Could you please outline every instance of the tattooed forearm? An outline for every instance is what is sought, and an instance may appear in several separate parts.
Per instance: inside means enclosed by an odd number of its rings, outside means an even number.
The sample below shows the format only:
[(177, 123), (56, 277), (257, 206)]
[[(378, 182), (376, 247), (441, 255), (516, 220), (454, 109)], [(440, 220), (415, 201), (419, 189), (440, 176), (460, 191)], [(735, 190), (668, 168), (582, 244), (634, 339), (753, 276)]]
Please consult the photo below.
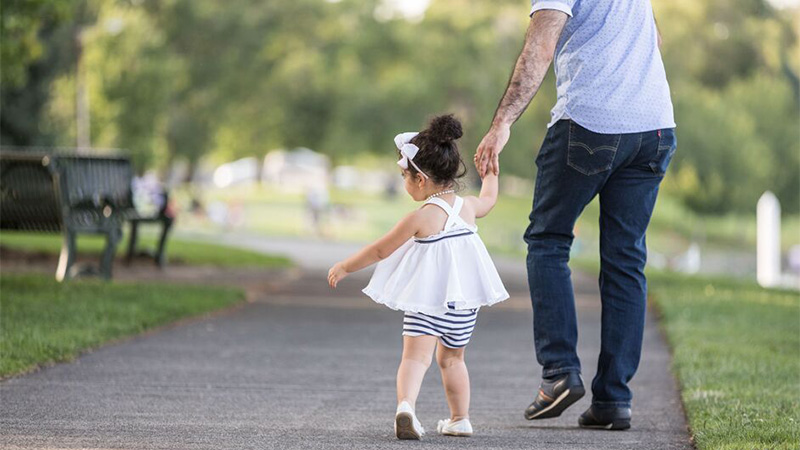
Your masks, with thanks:
[(515, 122), (525, 110), (537, 92), (553, 59), (556, 44), (568, 17), (564, 12), (553, 10), (540, 10), (534, 14), (527, 31), (524, 45), (511, 76), (505, 93), (499, 104), (493, 120), (493, 125), (504, 125), (509, 126)]

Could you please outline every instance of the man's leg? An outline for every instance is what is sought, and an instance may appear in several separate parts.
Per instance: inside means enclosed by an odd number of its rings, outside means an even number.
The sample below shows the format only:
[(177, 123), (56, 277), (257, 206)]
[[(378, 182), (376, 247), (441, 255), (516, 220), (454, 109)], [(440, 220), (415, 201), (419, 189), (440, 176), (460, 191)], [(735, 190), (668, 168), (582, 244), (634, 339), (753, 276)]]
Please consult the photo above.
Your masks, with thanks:
[[(537, 360), (543, 367), (544, 380), (537, 398), (525, 413), (528, 419), (555, 417), (567, 406), (584, 394), (579, 375), (581, 368), (577, 352), (577, 322), (571, 276), (568, 264), (574, 226), (577, 218), (603, 185), (613, 165), (621, 135), (603, 135), (590, 132), (571, 121), (562, 120), (549, 130), (536, 161), (538, 169), (535, 193), (529, 226), (525, 234), (528, 250), (527, 260), (528, 278), (534, 315), (534, 338)], [(568, 394), (569, 386), (579, 387), (579, 395)], [(556, 406), (560, 401), (566, 401), (566, 405)], [(561, 380), (566, 374), (570, 374), (567, 380)]]
[[(545, 378), (569, 372), (580, 372), (580, 364), (577, 354), (577, 323), (571, 273), (568, 264), (575, 223), (579, 215), (604, 184), (612, 166), (619, 141), (619, 135), (602, 135), (593, 133), (568, 120), (561, 120), (549, 130), (536, 161), (538, 170), (530, 223), (524, 237), (528, 247), (527, 264), (529, 285), (534, 315), (534, 337), (537, 359), (542, 366)], [(593, 154), (588, 150), (600, 149)]]
[(675, 149), (675, 141), (672, 129), (642, 133), (640, 151), (627, 165), (614, 172), (600, 192), (600, 234), (601, 271), (599, 280), (602, 300), (602, 319), (601, 348), (597, 373), (592, 383), (593, 405), (599, 409), (630, 408), (632, 393), (627, 385), (637, 370), (641, 353), (646, 305), (647, 286), (644, 271), (646, 256), (645, 235), (656, 200), (660, 183)]

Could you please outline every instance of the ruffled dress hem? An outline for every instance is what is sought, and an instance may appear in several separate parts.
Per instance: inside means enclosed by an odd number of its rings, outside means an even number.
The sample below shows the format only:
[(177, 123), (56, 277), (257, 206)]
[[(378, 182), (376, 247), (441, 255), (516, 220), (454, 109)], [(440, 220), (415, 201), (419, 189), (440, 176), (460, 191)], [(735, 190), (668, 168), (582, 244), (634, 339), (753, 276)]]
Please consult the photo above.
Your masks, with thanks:
[[(478, 309), (485, 306), (491, 306), (507, 299), (511, 296), (506, 292), (499, 292), (492, 298), (488, 299), (482, 298), (478, 299), (460, 300), (456, 300), (450, 299), (445, 302), (440, 309), (432, 309), (423, 305), (403, 304), (384, 297), (381, 293), (376, 290), (372, 289), (369, 286), (362, 289), (362, 292), (371, 298), (375, 302), (386, 306), (394, 310), (432, 315), (441, 315), (445, 313), (454, 311)], [(453, 309), (446, 307), (451, 301), (455, 304)]]

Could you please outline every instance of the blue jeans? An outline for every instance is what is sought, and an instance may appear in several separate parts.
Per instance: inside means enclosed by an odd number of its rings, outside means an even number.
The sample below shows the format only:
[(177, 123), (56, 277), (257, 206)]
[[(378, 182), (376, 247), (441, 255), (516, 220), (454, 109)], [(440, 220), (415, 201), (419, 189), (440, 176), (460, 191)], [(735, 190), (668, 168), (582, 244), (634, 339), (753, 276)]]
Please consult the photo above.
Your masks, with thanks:
[(645, 234), (654, 206), (660, 184), (676, 148), (674, 128), (627, 134), (600, 134), (587, 130), (571, 120), (561, 120), (549, 129), (536, 161), (538, 169), (530, 224), (524, 236), (528, 246), (527, 264), (529, 284), (534, 315), (533, 325), (537, 360), (543, 367), (543, 377), (550, 377), (572, 371), (580, 372), (581, 367), (576, 348), (578, 333), (573, 289), (568, 264), (575, 223), (587, 204), (598, 194), (600, 201), (600, 244), (601, 266), (599, 280), (602, 301), (601, 346), (597, 373), (592, 383), (593, 403), (599, 406), (629, 407), (633, 396), (627, 385), (637, 370), (640, 358), (645, 317), (647, 284), (644, 273), (646, 258)]

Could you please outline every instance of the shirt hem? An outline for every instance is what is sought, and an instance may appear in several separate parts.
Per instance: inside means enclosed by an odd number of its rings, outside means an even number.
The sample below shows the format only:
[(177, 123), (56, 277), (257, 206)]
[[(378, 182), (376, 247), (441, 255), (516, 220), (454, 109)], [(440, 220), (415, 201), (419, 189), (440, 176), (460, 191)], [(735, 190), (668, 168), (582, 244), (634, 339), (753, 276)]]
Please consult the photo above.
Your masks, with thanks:
[[(598, 134), (622, 134), (641, 133), (663, 129), (672, 129), (677, 128), (677, 124), (673, 121), (668, 125), (661, 125), (649, 127), (630, 129), (618, 128), (620, 129), (603, 129), (597, 128), (592, 124), (588, 124), (565, 111), (557, 118), (551, 119), (551, 122), (547, 126), (548, 129), (555, 125), (559, 120), (571, 120), (586, 129)], [(566, 113), (569, 117), (564, 117)]]

